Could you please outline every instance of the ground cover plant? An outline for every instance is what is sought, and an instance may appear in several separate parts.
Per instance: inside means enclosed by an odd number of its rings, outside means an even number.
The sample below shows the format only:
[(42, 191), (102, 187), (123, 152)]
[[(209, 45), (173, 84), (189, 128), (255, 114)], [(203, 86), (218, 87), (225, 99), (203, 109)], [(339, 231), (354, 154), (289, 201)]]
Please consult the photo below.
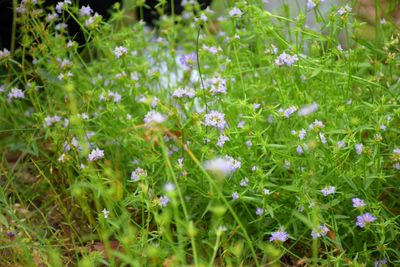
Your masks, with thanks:
[[(23, 1), (16, 10), (17, 22), (20, 27), (19, 45), (1, 51), (0, 128), (1, 163), (0, 168), (0, 266), (310, 266), (397, 266), (400, 262), (399, 210), (400, 158), (399, 125), (400, 121), (399, 30), (386, 13), (376, 11), (376, 24), (369, 27), (368, 36), (359, 33), (366, 27), (352, 12), (354, 0), (323, 8), (328, 1), (308, 0), (298, 16), (291, 17), (288, 5), (275, 14), (265, 10), (263, 1), (217, 1), (212, 8), (203, 11), (192, 1), (187, 1), (184, 14), (161, 17), (158, 28), (150, 29), (142, 23), (126, 23), (127, 13), (117, 5), (111, 20), (106, 23), (88, 7), (79, 8), (67, 1), (60, 2), (56, 7), (43, 10), (36, 1)], [(68, 17), (78, 21), (87, 40), (80, 45), (67, 36), (64, 20)], [(306, 24), (309, 15), (315, 16), (315, 27)], [(143, 1), (133, 1), (130, 6), (143, 9)]]

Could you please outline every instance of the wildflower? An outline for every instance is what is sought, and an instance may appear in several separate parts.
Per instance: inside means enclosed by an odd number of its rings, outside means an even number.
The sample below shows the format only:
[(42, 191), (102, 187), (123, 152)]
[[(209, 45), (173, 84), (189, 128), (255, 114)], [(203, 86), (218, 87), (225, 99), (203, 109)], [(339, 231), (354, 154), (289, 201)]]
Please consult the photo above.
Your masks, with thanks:
[(279, 231), (271, 233), (270, 242), (274, 242), (272, 241), (279, 242), (285, 242), (288, 238), (288, 234), (285, 232), (283, 227), (282, 226), (279, 230)]
[(159, 199), (160, 204), (162, 207), (166, 207), (169, 203), (170, 202), (170, 198), (169, 197), (164, 195), (165, 196), (161, 196)]
[(265, 188), (263, 188), (263, 194), (266, 195), (270, 195), (271, 193), (269, 189)]
[(56, 10), (58, 14), (59, 13), (60, 14), (65, 7), (72, 4), (71, 1), (72, 0), (65, 0), (62, 2), (58, 2), (56, 6)]
[(296, 151), (298, 155), (302, 155), (304, 153), (303, 149), (299, 144), (296, 148)]
[(286, 170), (290, 169), (291, 164), (289, 160), (284, 160), (284, 162), (283, 166)]
[(336, 144), (337, 148), (342, 149), (346, 146), (345, 142), (343, 141), (338, 141)]
[(244, 179), (240, 181), (240, 186), (244, 187), (248, 186), (249, 182), (249, 180), (246, 176)]
[(381, 26), (382, 25), (385, 25), (387, 23), (385, 19), (386, 18), (382, 18), (380, 21)]
[(5, 48), (1, 51), (0, 49), (0, 60), (3, 59), (4, 59), (10, 56), (10, 51), (7, 49)]
[(353, 205), (351, 205), (355, 208), (362, 208), (366, 205), (364, 201), (365, 200), (363, 200), (359, 198), (353, 198), (352, 201)]
[(269, 124), (273, 124), (275, 120), (272, 114), (269, 114), (268, 119), (267, 120)]
[(330, 230), (326, 225), (321, 225), (316, 228), (317, 229), (312, 230), (311, 235), (313, 239), (316, 239), (320, 237), (325, 237), (326, 235)]
[(110, 212), (105, 208), (102, 210), (103, 216), (106, 220), (109, 216), (109, 214)]
[(154, 124), (158, 123), (159, 124), (165, 121), (166, 119), (166, 117), (162, 114), (153, 110), (152, 110), (146, 114), (144, 118), (144, 123), (148, 125), (150, 124)]
[(222, 113), (217, 111), (210, 111), (209, 113), (205, 115), (204, 125), (206, 126), (210, 126), (216, 128), (220, 130), (222, 130), (227, 127), (227, 125), (224, 116), (226, 116)]
[(324, 134), (325, 133), (320, 132), (319, 135), (320, 140), (322, 144), (326, 144), (327, 142), (327, 140)]
[(182, 88), (175, 90), (173, 94), (173, 97), (180, 98), (185, 98), (183, 97), (191, 98), (195, 97), (195, 91), (191, 89), (185, 88)]
[(381, 126), (380, 124), (380, 130), (385, 131), (387, 130), (387, 126), (386, 126), (382, 124)]
[(84, 24), (86, 28), (91, 29), (95, 28), (101, 20), (102, 18), (103, 17), (96, 12), (93, 16), (91, 16), (87, 19), (85, 20)]
[(88, 160), (91, 161), (95, 161), (104, 157), (104, 151), (99, 149), (100, 148), (96, 148), (95, 150), (94, 148), (88, 156)]
[(315, 120), (314, 122), (309, 125), (309, 130), (317, 129), (321, 129), (325, 127), (324, 123), (318, 120)]
[(66, 156), (63, 152), (63, 154), (61, 154), (59, 158), (58, 157), (57, 161), (63, 163), (66, 161)]
[(25, 97), (24, 92), (20, 89), (16, 88), (12, 88), (8, 95), (8, 101), (11, 101), (13, 99), (23, 99)]
[(216, 55), (217, 53), (222, 51), (223, 50), (219, 47), (211, 46), (210, 47), (204, 44), (202, 47), (203, 49), (204, 50), (212, 54), (212, 55)]
[(56, 21), (59, 17), (57, 13), (53, 12), (54, 13), (49, 13), (46, 17), (46, 21), (48, 22), (52, 22)]
[(301, 129), (298, 134), (299, 139), (302, 140), (305, 138), (306, 134), (307, 133), (305, 129)]
[[(287, 118), (289, 118), (295, 111), (296, 113), (297, 108), (293, 106), (289, 107), (288, 109), (284, 110), (281, 108), (276, 112), (280, 113), (283, 116)], [(273, 121), (273, 117), (271, 117), (272, 121)], [(270, 118), (270, 117), (268, 118), (269, 120)], [(272, 116), (271, 114), (270, 116)]]
[(393, 163), (393, 168), (397, 170), (400, 170), (400, 163), (395, 163), (394, 165)]
[(64, 30), (68, 28), (68, 25), (66, 23), (62, 22), (63, 23), (59, 23), (55, 25), (55, 30), (60, 31)]
[(345, 7), (341, 7), (337, 12), (340, 16), (342, 16), (352, 11), (352, 9), (347, 3)]
[(256, 215), (258, 216), (262, 216), (264, 213), (264, 209), (257, 207), (256, 210)]
[(233, 200), (237, 200), (239, 198), (239, 194), (237, 192), (233, 192), (235, 193), (232, 193), (232, 198)]
[(312, 0), (308, 0), (306, 6), (307, 4), (307, 8), (310, 10), (312, 10), (316, 5), (316, 3)]
[(375, 260), (374, 263), (374, 267), (382, 267), (387, 266), (387, 261), (384, 257), (382, 260)]
[(357, 217), (356, 225), (360, 227), (360, 228), (364, 228), (370, 224), (370, 223), (374, 222), (377, 218), (372, 215), (369, 213), (365, 213), (362, 215)]
[(242, 12), (241, 10), (236, 7), (232, 8), (229, 12), (229, 16), (232, 17), (241, 17), (243, 13)]
[(147, 176), (147, 172), (143, 169), (139, 167), (135, 169), (131, 174), (131, 180), (135, 182), (139, 181), (141, 177), (142, 178)]
[(253, 109), (256, 110), (260, 108), (261, 106), (262, 105), (258, 103), (254, 103), (253, 105)]
[(90, 16), (92, 15), (93, 11), (89, 5), (85, 6), (82, 6), (80, 10), (79, 11), (79, 16), (81, 17)]
[(173, 183), (169, 182), (164, 185), (164, 190), (167, 192), (171, 192), (175, 191), (176, 187), (177, 186)]
[(336, 192), (336, 188), (333, 186), (328, 186), (324, 188), (321, 191), (321, 192), (325, 197), (329, 195), (337, 193)]
[(311, 114), (317, 111), (318, 109), (318, 104), (316, 103), (315, 103), (301, 107), (299, 111), (298, 110), (298, 115), (301, 116), (306, 116)]
[(197, 57), (195, 53), (194, 52), (192, 53), (183, 55), (182, 57), (181, 55), (180, 62), (181, 64), (188, 67), (192, 67), (196, 64), (197, 60)]
[(217, 76), (217, 77), (212, 78), (204, 81), (205, 87), (210, 93), (215, 94), (226, 94), (227, 90), (226, 85), (226, 79), (220, 78), (222, 77)]
[(242, 120), (240, 121), (239, 122), (236, 127), (239, 128), (244, 128), (245, 123), (246, 122)]
[(218, 139), (217, 146), (221, 147), (222, 148), (224, 146), (225, 142), (230, 140), (229, 137), (225, 136), (227, 135), (221, 134)]
[(52, 117), (49, 116), (45, 117), (45, 123), (47, 126), (51, 126), (56, 123), (60, 121), (61, 121), (61, 117), (56, 115)]
[(116, 58), (119, 58), (128, 53), (128, 48), (121, 46), (116, 47), (113, 51), (113, 52)]
[(298, 61), (298, 56), (296, 55), (290, 56), (292, 55), (287, 54), (284, 52), (278, 56), (275, 60), (275, 64), (278, 66), (282, 66), (285, 65), (290, 66), (294, 64), (294, 63)]
[(241, 166), (241, 162), (229, 156), (224, 156), (226, 157), (211, 159), (213, 160), (209, 160), (204, 163), (204, 167), (205, 169), (214, 173), (218, 175), (225, 176), (227, 176), (239, 169)]
[(245, 143), (248, 148), (252, 147), (253, 145), (251, 141), (252, 140), (247, 140)]
[(356, 153), (359, 155), (361, 155), (363, 151), (363, 144), (359, 143), (360, 144), (356, 144), (355, 147)]

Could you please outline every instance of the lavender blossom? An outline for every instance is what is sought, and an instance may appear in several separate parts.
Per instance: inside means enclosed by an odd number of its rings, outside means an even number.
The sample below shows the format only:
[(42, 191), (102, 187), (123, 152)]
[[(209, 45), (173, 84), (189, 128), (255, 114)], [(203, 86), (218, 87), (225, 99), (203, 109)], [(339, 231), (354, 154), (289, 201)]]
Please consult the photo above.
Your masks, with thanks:
[(282, 226), (279, 231), (275, 232), (272, 233), (270, 238), (270, 242), (284, 242), (288, 239), (288, 235), (284, 230)]
[(364, 228), (370, 224), (370, 223), (374, 222), (377, 218), (372, 215), (369, 213), (365, 213), (362, 215), (357, 217), (356, 225), (360, 227), (360, 228)]
[(100, 148), (96, 148), (95, 150), (94, 148), (88, 156), (88, 160), (91, 161), (95, 161), (104, 157), (104, 151), (99, 149)]
[(329, 195), (337, 193), (336, 192), (336, 188), (333, 186), (328, 186), (324, 188), (321, 191), (321, 192), (325, 197)]
[(366, 205), (364, 201), (365, 200), (363, 200), (359, 198), (353, 198), (352, 201), (353, 205), (351, 205), (355, 208), (361, 209), (362, 208)]
[(210, 126), (216, 128), (220, 130), (222, 130), (227, 127), (227, 125), (224, 117), (226, 116), (222, 113), (217, 111), (210, 111), (209, 113), (205, 115), (204, 125), (206, 126)]
[(320, 237), (325, 237), (326, 235), (330, 230), (326, 225), (321, 225), (316, 228), (317, 229), (312, 230), (311, 235), (313, 239), (316, 239)]

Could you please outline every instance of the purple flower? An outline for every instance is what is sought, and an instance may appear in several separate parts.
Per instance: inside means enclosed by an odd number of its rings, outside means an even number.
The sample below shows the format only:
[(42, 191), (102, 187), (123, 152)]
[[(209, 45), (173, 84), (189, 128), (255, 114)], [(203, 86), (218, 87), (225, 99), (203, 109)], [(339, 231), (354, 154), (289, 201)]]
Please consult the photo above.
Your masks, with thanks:
[(225, 142), (230, 140), (229, 137), (225, 136), (227, 135), (221, 134), (219, 137), (217, 144), (217, 146), (221, 147), (222, 148), (224, 146)]
[(185, 66), (189, 67), (193, 67), (195, 64), (197, 60), (196, 52), (195, 54), (194, 52), (192, 53), (183, 55), (180, 59), (180, 63)]
[(236, 17), (234, 16), (241, 17), (242, 15), (242, 11), (236, 7), (232, 8), (229, 12), (229, 16), (232, 17)]
[(222, 130), (227, 127), (227, 124), (225, 120), (224, 114), (220, 112), (216, 111), (210, 111), (209, 113), (205, 115), (204, 125), (206, 126), (210, 126), (216, 128), (220, 130)]
[(337, 147), (337, 148), (341, 149), (345, 147), (346, 145), (344, 141), (339, 141), (336, 143)]
[(359, 143), (360, 144), (356, 144), (355, 147), (356, 153), (359, 155), (361, 155), (363, 151), (363, 144)]
[(382, 267), (387, 266), (387, 261), (385, 258), (381, 260), (375, 260), (374, 265), (374, 267)]
[(143, 177), (147, 176), (147, 172), (143, 169), (139, 167), (135, 169), (136, 170), (131, 173), (131, 180), (135, 182), (139, 181), (141, 177)]
[(333, 186), (328, 186), (324, 188), (321, 191), (321, 192), (325, 197), (329, 195), (337, 193), (336, 192), (336, 188)]
[(12, 88), (8, 95), (8, 101), (11, 101), (13, 99), (23, 99), (25, 97), (24, 92), (20, 89), (16, 88)]
[(310, 10), (312, 10), (316, 5), (316, 3), (312, 0), (308, 0), (306, 6), (307, 4), (307, 8)]
[(256, 215), (258, 216), (262, 216), (264, 213), (264, 209), (257, 207), (256, 210)]
[(282, 66), (285, 65), (290, 66), (294, 64), (294, 63), (298, 61), (298, 56), (296, 55), (290, 56), (292, 55), (287, 54), (284, 52), (278, 56), (275, 60), (275, 64), (278, 66)]
[(311, 235), (313, 239), (316, 239), (320, 237), (325, 237), (326, 235), (330, 230), (326, 225), (321, 225), (316, 228), (317, 229), (312, 230)]
[(248, 186), (249, 182), (249, 180), (246, 176), (244, 179), (240, 181), (240, 186), (244, 187)]
[(167, 196), (161, 196), (159, 199), (160, 204), (162, 207), (166, 207), (169, 203), (170, 202), (170, 198)]
[(152, 110), (146, 114), (144, 118), (144, 123), (146, 124), (150, 124), (161, 123), (166, 120), (166, 117), (160, 113), (153, 110)]
[(227, 93), (226, 80), (218, 76), (204, 81), (205, 87), (209, 92), (216, 95), (219, 94), (225, 94)]
[(356, 208), (362, 208), (366, 205), (364, 201), (365, 200), (363, 200), (359, 198), (354, 198), (352, 199), (353, 207)]
[(175, 90), (173, 94), (173, 97), (180, 98), (193, 98), (195, 95), (195, 91), (193, 89), (185, 88), (182, 88)]
[(91, 161), (95, 161), (104, 157), (104, 151), (99, 149), (100, 148), (96, 148), (95, 150), (94, 148), (88, 156), (88, 160)]
[(296, 152), (299, 154), (297, 155), (302, 155), (304, 153), (303, 149), (299, 144), (296, 149)]
[(364, 228), (372, 222), (378, 219), (369, 213), (365, 213), (362, 215), (357, 217), (356, 225), (360, 227), (360, 228)]
[(233, 192), (235, 193), (232, 193), (232, 198), (233, 200), (237, 200), (239, 198), (239, 194), (237, 192)]
[(279, 231), (275, 232), (272, 233), (270, 239), (268, 239), (272, 242), (274, 241), (277, 242), (284, 242), (288, 239), (288, 235), (284, 230), (282, 226)]

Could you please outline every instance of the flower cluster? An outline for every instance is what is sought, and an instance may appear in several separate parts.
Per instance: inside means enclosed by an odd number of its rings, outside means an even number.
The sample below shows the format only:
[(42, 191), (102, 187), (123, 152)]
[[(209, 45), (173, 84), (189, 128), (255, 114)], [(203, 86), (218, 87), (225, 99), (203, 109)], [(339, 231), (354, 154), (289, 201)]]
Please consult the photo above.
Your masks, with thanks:
[(216, 158), (211, 160), (205, 161), (204, 164), (204, 168), (209, 171), (217, 175), (225, 177), (233, 173), (238, 170), (241, 166), (241, 162), (229, 156), (225, 156), (225, 157)]
[(25, 96), (24, 92), (20, 89), (16, 88), (12, 88), (8, 95), (8, 100), (9, 102), (13, 100), (14, 99), (23, 99)]
[(204, 84), (206, 89), (211, 93), (214, 94), (226, 94), (227, 90), (226, 85), (226, 79), (224, 79), (219, 76), (209, 79), (205, 80)]
[(173, 94), (173, 97), (180, 98), (194, 98), (196, 94), (194, 90), (193, 89), (185, 88), (182, 88), (175, 90)]
[(282, 66), (284, 65), (288, 66), (292, 66), (294, 63), (298, 61), (298, 56), (296, 55), (292, 55), (292, 56), (284, 52), (278, 56), (275, 60), (275, 64), (278, 66)]
[(88, 156), (88, 160), (91, 161), (95, 161), (100, 159), (104, 157), (104, 151), (98, 148), (96, 148), (91, 151), (91, 152)]
[(285, 242), (288, 238), (289, 237), (287, 233), (285, 232), (283, 227), (281, 227), (278, 231), (271, 233), (270, 242)]
[(135, 169), (131, 174), (131, 180), (135, 182), (139, 181), (142, 178), (147, 176), (147, 172), (143, 169), (139, 167)]
[(356, 225), (360, 227), (360, 228), (364, 228), (370, 224), (370, 223), (374, 222), (377, 218), (372, 215), (369, 213), (365, 213), (360, 216), (357, 216), (357, 218)]
[(325, 237), (330, 230), (326, 225), (321, 225), (316, 228), (317, 229), (312, 230), (311, 235), (313, 239), (316, 239), (320, 237)]
[(204, 124), (206, 126), (208, 126), (216, 128), (220, 130), (222, 130), (226, 128), (227, 126), (227, 124), (225, 120), (225, 116), (223, 113), (216, 111), (211, 111), (205, 115)]
[(113, 52), (116, 58), (120, 58), (124, 55), (128, 53), (128, 48), (127, 48), (123, 46), (118, 46), (114, 48)]

